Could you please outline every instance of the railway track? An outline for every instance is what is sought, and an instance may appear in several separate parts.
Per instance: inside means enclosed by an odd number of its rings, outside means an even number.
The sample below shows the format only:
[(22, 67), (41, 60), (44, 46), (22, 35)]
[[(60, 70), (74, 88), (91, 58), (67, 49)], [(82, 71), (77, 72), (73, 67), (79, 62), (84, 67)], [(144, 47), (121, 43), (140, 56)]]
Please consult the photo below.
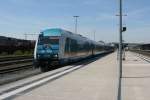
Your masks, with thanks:
[(33, 58), (33, 55), (27, 55), (29, 56), (25, 55), (27, 56), (10, 56), (0, 57), (0, 62), (7, 61), (15, 60), (24, 59)]
[(2, 58), (1, 56), (0, 61), (0, 74), (3, 74), (12, 72), (21, 70), (26, 69), (34, 67), (32, 66), (33, 64), (32, 65), (33, 57), (31, 56), (18, 56), (16, 57), (4, 57)]
[(150, 50), (132, 50), (132, 52), (133, 52), (144, 55), (145, 56), (150, 57)]
[(131, 51), (136, 54), (135, 55), (144, 60), (145, 60), (145, 61), (150, 63), (150, 51), (144, 51), (140, 50)]

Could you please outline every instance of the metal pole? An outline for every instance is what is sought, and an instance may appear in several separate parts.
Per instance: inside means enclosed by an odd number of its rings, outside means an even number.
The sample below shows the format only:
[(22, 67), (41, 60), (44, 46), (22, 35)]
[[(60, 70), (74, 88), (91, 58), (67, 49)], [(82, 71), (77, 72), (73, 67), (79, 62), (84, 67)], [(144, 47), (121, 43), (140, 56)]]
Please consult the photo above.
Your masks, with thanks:
[(120, 24), (119, 31), (119, 82), (118, 93), (117, 100), (121, 100), (122, 98), (121, 99), (122, 95), (121, 91), (122, 92), (121, 90), (122, 78), (122, 0), (119, 0), (119, 11), (120, 9), (119, 13), (120, 15), (119, 20)]
[(80, 16), (72, 16), (75, 17), (75, 32), (77, 35), (77, 20), (78, 22), (77, 18)]
[(77, 16), (76, 18), (75, 21), (76, 19), (75, 24), (75, 32), (77, 35)]
[(95, 35), (96, 31), (94, 29), (94, 42), (95, 40)]
[(25, 40), (27, 40), (27, 34), (25, 32), (24, 36), (25, 34)]

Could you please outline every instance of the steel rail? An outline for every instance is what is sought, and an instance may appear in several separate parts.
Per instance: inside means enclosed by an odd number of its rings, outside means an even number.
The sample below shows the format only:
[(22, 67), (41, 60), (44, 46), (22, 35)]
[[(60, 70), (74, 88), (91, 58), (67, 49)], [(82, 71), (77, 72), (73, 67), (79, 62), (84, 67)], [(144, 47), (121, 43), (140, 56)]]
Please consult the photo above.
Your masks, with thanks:
[(0, 62), (9, 61), (15, 60), (26, 59), (33, 58), (33, 56), (31, 55), (29, 56), (10, 56), (4, 57), (0, 57)]
[(18, 60), (8, 61), (0, 62), (0, 68), (6, 66), (10, 65), (23, 63), (32, 62), (34, 60), (32, 59), (28, 58), (30, 59), (24, 59)]
[(33, 56), (29, 55), (31, 56), (14, 56), (16, 57), (10, 56), (4, 57), (0, 57), (0, 74), (4, 74), (17, 71), (33, 67), (32, 60), (33, 62)]
[(11, 69), (11, 67), (7, 69), (0, 70), (0, 74), (4, 74), (18, 71), (26, 69), (33, 68), (33, 64), (28, 64), (19, 66), (16, 67), (12, 67)]

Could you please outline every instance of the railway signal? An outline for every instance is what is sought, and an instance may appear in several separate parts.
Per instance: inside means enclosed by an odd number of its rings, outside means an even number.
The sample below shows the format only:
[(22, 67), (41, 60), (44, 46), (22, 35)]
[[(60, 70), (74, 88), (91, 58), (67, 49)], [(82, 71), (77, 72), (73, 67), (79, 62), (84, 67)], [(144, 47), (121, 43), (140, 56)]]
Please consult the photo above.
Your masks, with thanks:
[(124, 32), (128, 29), (125, 27), (124, 27), (122, 28), (122, 32)]

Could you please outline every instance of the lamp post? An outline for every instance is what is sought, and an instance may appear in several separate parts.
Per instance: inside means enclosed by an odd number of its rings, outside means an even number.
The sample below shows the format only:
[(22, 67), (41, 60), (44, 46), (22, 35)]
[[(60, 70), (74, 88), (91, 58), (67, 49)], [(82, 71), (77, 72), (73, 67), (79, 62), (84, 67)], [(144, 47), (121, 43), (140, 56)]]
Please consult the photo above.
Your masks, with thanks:
[(73, 16), (75, 19), (75, 32), (77, 35), (77, 25), (78, 17), (80, 16)]
[(122, 78), (122, 0), (119, 0), (119, 20), (120, 24), (119, 29), (119, 80), (118, 93), (117, 100), (121, 100), (121, 96), (122, 98), (121, 94), (121, 90)]
[(96, 31), (94, 29), (94, 41), (97, 41), (95, 39), (95, 35)]

